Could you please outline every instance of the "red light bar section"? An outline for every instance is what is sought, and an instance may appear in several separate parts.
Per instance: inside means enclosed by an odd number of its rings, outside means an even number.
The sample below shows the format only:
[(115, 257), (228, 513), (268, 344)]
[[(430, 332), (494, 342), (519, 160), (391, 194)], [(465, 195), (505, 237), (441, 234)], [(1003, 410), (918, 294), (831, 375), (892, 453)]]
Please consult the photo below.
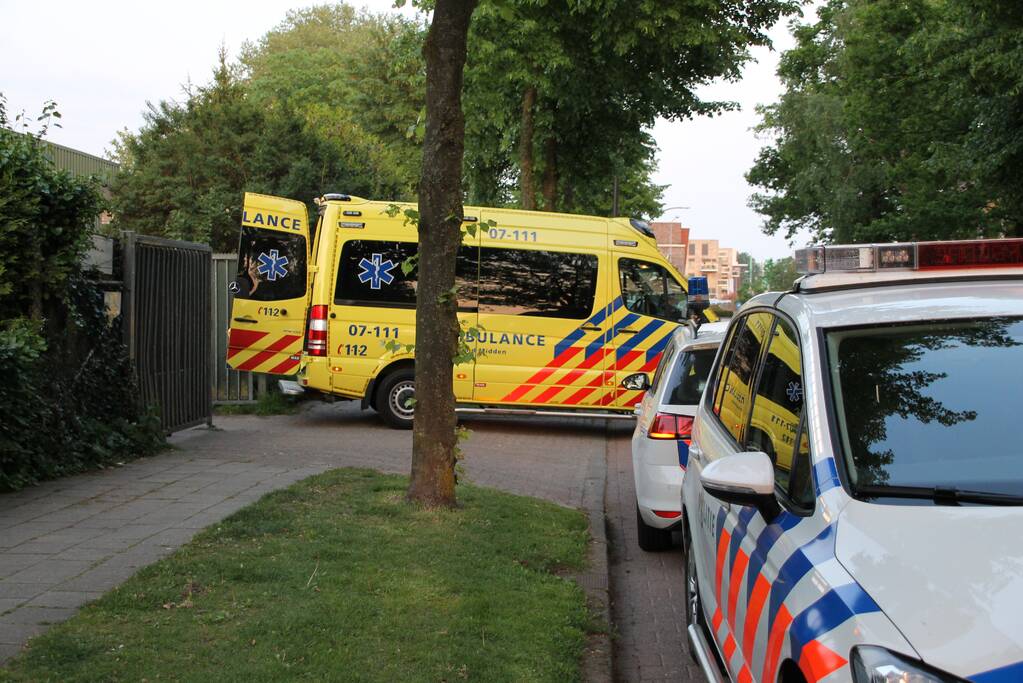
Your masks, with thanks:
[(922, 243), (918, 245), (917, 261), (919, 270), (934, 270), (964, 268), (986, 268), (1023, 267), (1023, 239), (1004, 239), (1002, 240), (981, 240), (958, 242), (942, 242)]

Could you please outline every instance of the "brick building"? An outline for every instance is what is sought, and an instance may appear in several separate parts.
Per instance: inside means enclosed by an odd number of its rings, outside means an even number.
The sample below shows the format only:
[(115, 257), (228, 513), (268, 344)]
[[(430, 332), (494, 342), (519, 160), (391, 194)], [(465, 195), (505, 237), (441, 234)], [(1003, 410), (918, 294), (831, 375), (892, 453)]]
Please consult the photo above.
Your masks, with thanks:
[(686, 266), (690, 229), (682, 227), (682, 223), (674, 222), (651, 222), (650, 226), (655, 235), (657, 246), (671, 264), (675, 266), (682, 273), (686, 273)]

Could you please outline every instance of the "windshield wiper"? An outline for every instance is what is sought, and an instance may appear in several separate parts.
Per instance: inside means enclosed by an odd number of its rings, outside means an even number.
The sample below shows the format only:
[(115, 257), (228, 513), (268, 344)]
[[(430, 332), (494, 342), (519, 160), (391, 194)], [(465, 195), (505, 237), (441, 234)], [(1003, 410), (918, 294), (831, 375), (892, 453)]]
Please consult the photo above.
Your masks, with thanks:
[(969, 503), (989, 505), (1005, 505), (1012, 506), (1023, 505), (1023, 495), (1006, 494), (1002, 493), (961, 489), (953, 487), (899, 486), (856, 486), (856, 492), (862, 496), (871, 498), (878, 497), (906, 498), (932, 500), (937, 504), (950, 505), (957, 505), (963, 503)]

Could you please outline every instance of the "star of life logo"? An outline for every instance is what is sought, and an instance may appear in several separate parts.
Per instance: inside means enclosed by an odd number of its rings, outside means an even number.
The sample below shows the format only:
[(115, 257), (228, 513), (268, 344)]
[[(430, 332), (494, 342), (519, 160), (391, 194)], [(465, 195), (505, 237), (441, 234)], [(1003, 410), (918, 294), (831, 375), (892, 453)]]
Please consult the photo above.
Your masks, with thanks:
[(359, 265), (362, 270), (358, 273), (359, 282), (364, 283), (369, 282), (372, 289), (377, 290), (381, 289), (382, 284), (388, 285), (392, 283), (395, 277), (390, 272), (398, 265), (389, 259), (383, 262), (382, 254), (376, 253), (372, 253), (370, 259), (362, 258)]
[(793, 403), (801, 401), (803, 396), (802, 385), (798, 382), (793, 381), (788, 383), (786, 390), (787, 398)]
[(257, 273), (266, 277), (267, 280), (272, 282), (280, 278), (285, 278), (289, 271), (285, 267), (289, 262), (288, 257), (280, 257), (277, 249), (272, 249), (267, 253), (260, 253), (257, 260), (258, 262)]

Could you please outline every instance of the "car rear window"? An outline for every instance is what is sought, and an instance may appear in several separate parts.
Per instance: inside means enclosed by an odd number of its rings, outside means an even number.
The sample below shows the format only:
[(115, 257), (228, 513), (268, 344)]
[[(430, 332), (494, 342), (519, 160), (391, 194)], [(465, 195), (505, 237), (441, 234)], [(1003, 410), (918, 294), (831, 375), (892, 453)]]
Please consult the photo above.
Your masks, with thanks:
[(672, 405), (695, 405), (700, 402), (717, 350), (712, 349), (700, 349), (683, 353), (679, 358), (667, 380), (664, 403)]
[(835, 412), (848, 472), (854, 493), (858, 487), (940, 487), (1023, 496), (1023, 443), (1020, 438), (1019, 404), (1023, 394), (1023, 319), (996, 318), (989, 319), (839, 330), (826, 334)]

